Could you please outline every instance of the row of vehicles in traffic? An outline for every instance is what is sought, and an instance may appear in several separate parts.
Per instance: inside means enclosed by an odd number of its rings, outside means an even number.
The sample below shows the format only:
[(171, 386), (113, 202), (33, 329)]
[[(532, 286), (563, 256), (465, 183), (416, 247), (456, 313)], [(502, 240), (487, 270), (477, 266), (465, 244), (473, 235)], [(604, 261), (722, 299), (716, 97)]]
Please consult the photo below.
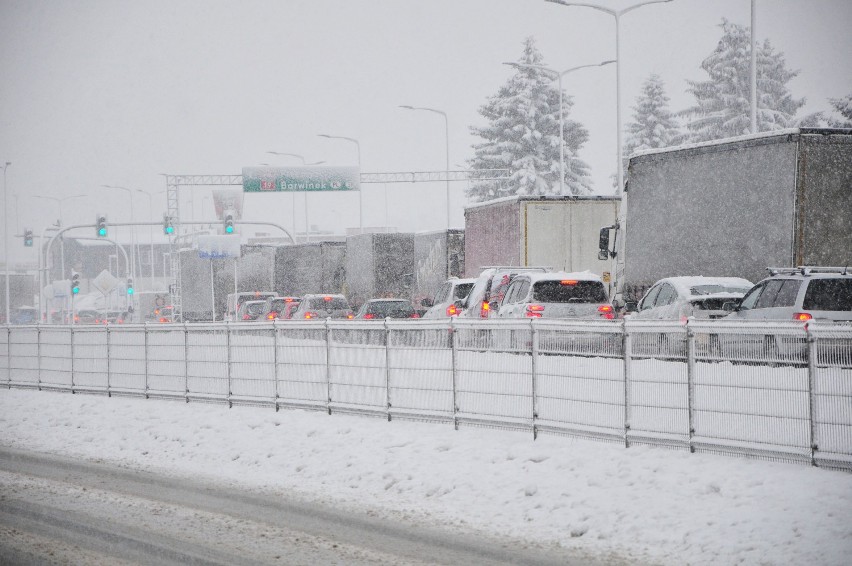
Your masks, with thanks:
[(608, 296), (606, 285), (599, 276), (590, 272), (555, 272), (545, 267), (494, 266), (485, 268), (477, 278), (447, 280), (431, 300), (423, 300), (418, 311), (406, 298), (377, 298), (366, 301), (358, 310), (352, 309), (345, 296), (340, 294), (314, 294), (301, 297), (281, 297), (272, 292), (236, 293), (229, 296), (226, 320), (237, 322), (281, 320), (419, 318), (430, 319), (456, 317), (480, 319), (507, 319), (530, 318), (609, 320), (625, 317), (637, 319), (685, 321), (690, 318), (705, 319), (852, 322), (852, 272), (846, 267), (769, 268), (769, 276), (755, 285), (746, 279), (733, 277), (687, 276), (664, 278), (652, 285), (637, 304), (627, 304), (623, 312), (617, 312)]

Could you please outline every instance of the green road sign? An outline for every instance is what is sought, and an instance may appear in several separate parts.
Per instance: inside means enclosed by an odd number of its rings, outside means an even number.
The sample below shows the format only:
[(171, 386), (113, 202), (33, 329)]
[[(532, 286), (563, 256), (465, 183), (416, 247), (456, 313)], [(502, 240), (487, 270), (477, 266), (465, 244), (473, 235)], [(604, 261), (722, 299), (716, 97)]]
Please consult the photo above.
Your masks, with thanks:
[(360, 190), (360, 169), (355, 166), (293, 166), (289, 167), (244, 167), (242, 172), (244, 192), (292, 192), (325, 191), (355, 191)]

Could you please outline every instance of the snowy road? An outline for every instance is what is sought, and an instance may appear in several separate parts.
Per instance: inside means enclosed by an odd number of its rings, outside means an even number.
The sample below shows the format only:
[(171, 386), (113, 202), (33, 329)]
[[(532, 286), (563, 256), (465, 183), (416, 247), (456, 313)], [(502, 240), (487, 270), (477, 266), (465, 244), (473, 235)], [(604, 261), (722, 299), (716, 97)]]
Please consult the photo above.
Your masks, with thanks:
[(144, 563), (171, 564), (499, 564), (595, 564), (586, 556), (557, 549), (450, 533), (338, 510), (283, 495), (236, 490), (232, 487), (150, 474), (65, 457), (0, 448), (0, 563), (48, 563), (127, 564)]

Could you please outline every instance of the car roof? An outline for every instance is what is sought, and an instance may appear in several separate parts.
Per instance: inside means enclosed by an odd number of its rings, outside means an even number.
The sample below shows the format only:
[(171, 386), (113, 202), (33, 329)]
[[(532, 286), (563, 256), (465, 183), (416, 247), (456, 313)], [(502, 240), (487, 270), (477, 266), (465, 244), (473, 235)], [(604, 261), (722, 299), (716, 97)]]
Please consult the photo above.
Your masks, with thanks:
[(448, 282), (450, 282), (455, 286), (461, 284), (466, 284), (475, 283), (477, 280), (477, 278), (453, 278), (448, 280)]
[(406, 299), (396, 298), (377, 298), (375, 299), (371, 299), (366, 302), (372, 303), (377, 302), (402, 302), (406, 303), (410, 302)]
[(572, 280), (593, 281), (602, 282), (601, 277), (587, 270), (582, 272), (552, 272), (542, 273), (538, 272), (520, 273), (515, 278), (521, 277), (528, 278), (533, 284), (540, 281), (567, 280)]
[[(676, 276), (661, 279), (654, 284), (667, 283), (671, 284), (677, 291), (679, 295), (686, 296), (692, 296), (691, 289), (693, 287), (703, 285), (719, 285), (743, 287), (747, 289), (751, 288), (754, 284), (747, 279), (735, 277), (686, 276)], [(728, 296), (731, 293), (721, 293)]]

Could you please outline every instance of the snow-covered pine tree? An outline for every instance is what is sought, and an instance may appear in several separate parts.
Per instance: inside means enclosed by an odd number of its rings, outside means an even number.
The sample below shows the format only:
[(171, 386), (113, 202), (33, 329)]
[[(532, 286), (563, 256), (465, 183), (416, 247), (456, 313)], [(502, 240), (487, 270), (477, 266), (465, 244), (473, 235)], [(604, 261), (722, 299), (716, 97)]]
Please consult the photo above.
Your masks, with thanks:
[(833, 117), (829, 119), (829, 124), (831, 127), (844, 128), (852, 128), (852, 93), (851, 93), (839, 98), (833, 99), (829, 99), (829, 101), (833, 107), (835, 112), (842, 117), (839, 119)]
[[(701, 66), (709, 75), (709, 81), (688, 81), (690, 86), (687, 90), (695, 96), (697, 105), (680, 113), (685, 117), (690, 141), (697, 142), (737, 136), (750, 133), (750, 39), (749, 28), (735, 24), (723, 19), (722, 24), (723, 35), (713, 53), (703, 61)], [(757, 131), (768, 131), (792, 126), (795, 122), (795, 113), (805, 104), (805, 99), (793, 99), (785, 85), (799, 72), (787, 70), (783, 53), (776, 53), (768, 40), (757, 46)]]
[(633, 108), (633, 121), (627, 125), (627, 137), (623, 150), (626, 171), (626, 160), (629, 155), (640, 150), (662, 148), (679, 144), (683, 139), (683, 135), (680, 131), (678, 121), (669, 109), (669, 98), (666, 94), (664, 83), (658, 74), (652, 74), (645, 82)]
[[(540, 68), (517, 67), (515, 73), (480, 109), (480, 113), (489, 123), (483, 127), (472, 126), (471, 131), (485, 141), (473, 145), (475, 156), (468, 161), (471, 169), (511, 169), (513, 173), (510, 179), (497, 181), (479, 181), (472, 183), (467, 195), (474, 201), (483, 201), (509, 195), (557, 195), (560, 189), (560, 176), (559, 93), (555, 77)], [(576, 155), (588, 138), (587, 130), (579, 123), (568, 118), (573, 103), (570, 97), (563, 94), (565, 188), (566, 194), (586, 194), (590, 193), (589, 166)], [(544, 66), (543, 57), (536, 47), (534, 37), (525, 39), (523, 55), (517, 63)]]

